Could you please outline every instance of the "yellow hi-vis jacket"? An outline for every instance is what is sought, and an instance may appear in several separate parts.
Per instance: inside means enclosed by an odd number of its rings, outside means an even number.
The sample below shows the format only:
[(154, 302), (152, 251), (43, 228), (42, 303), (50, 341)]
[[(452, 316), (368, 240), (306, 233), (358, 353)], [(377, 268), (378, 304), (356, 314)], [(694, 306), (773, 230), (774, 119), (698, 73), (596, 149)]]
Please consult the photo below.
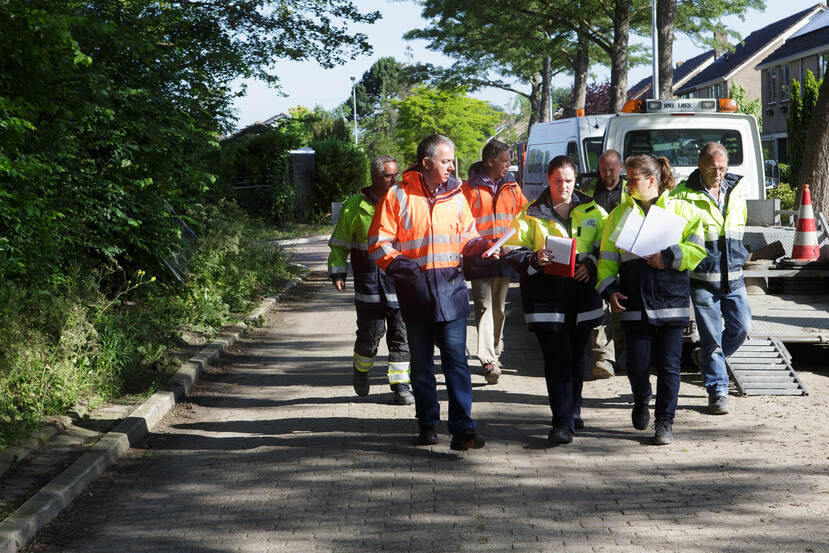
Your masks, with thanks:
[(725, 209), (723, 213), (708, 193), (700, 178), (699, 170), (695, 170), (690, 176), (672, 191), (672, 196), (691, 203), (702, 212), (706, 256), (690, 274), (692, 286), (705, 288), (715, 293), (728, 293), (744, 286), (742, 267), (749, 253), (743, 244), (743, 237), (747, 216), (747, 210), (744, 189), (739, 176), (728, 173), (724, 176), (720, 194), (725, 194)]
[(351, 196), (343, 203), (337, 223), (328, 244), (331, 251), (328, 258), (329, 276), (334, 280), (346, 280), (347, 268), (347, 259), (350, 253), (354, 278), (355, 302), (358, 306), (382, 308), (386, 306), (394, 309), (398, 309), (398, 300), (392, 279), (385, 275), (369, 256), (368, 241), (367, 235), (375, 210), (375, 205), (369, 198), (370, 188), (365, 188), (360, 192)]
[(648, 265), (644, 259), (626, 251), (618, 249), (612, 236), (628, 210), (635, 210), (644, 217), (644, 211), (632, 197), (628, 196), (625, 201), (611, 211), (605, 225), (601, 243), (596, 289), (606, 300), (613, 292), (620, 292), (628, 298), (623, 304), (627, 309), (619, 314), (621, 321), (645, 321), (656, 326), (666, 324), (689, 325), (690, 293), (689, 270), (694, 268), (705, 256), (705, 249), (703, 245), (701, 214), (691, 203), (672, 197), (666, 190), (654, 204), (687, 219), (680, 243), (665, 249), (661, 253), (667, 268), (658, 270)]
[[(506, 258), (520, 274), (520, 283), (525, 320), (531, 331), (556, 332), (565, 331), (568, 324), (584, 325), (594, 327), (602, 323), (604, 312), (602, 302), (594, 288), (598, 249), (607, 213), (589, 197), (578, 191), (573, 191), (569, 221), (563, 221), (549, 205), (550, 189), (546, 189), (536, 201), (525, 207), (513, 221), (510, 227), (517, 231), (505, 244)], [(572, 278), (544, 274), (537, 264), (535, 252), (546, 247), (547, 236), (554, 236), (575, 238), (577, 262), (586, 264), (592, 278), (587, 282), (579, 282)]]

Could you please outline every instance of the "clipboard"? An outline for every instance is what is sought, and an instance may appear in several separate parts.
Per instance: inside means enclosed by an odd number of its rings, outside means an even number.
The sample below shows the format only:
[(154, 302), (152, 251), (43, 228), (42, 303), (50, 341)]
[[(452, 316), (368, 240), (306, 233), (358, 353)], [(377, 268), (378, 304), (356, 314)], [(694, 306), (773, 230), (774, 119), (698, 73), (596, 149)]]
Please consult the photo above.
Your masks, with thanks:
[(544, 274), (569, 278), (574, 278), (576, 259), (576, 250), (575, 239), (556, 236), (548, 236), (546, 239), (546, 244), (545, 248), (550, 251), (553, 259), (553, 263), (544, 266), (543, 269)]

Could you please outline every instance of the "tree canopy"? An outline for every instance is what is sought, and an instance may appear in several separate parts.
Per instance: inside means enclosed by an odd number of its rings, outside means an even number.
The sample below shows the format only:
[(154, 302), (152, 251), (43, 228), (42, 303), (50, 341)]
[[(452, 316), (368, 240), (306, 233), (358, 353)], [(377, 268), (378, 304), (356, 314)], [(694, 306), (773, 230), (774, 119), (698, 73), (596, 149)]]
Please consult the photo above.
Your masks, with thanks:
[(213, 183), (218, 136), (231, 127), (231, 81), (240, 77), (258, 77), (276, 84), (275, 61), (281, 58), (315, 60), (325, 68), (371, 50), (365, 35), (348, 31), (350, 22), (376, 22), (378, 12), (360, 13), (350, 0), (263, 0), (158, 2), (153, 0), (8, 0), (0, 5), (0, 27), (6, 31), (0, 47), (0, 151), (0, 226), (7, 230), (0, 239), (0, 278), (45, 276), (78, 259), (115, 260), (123, 264), (158, 263), (158, 254), (176, 245), (181, 227), (172, 212), (195, 200)]
[(499, 122), (500, 114), (485, 102), (466, 96), (464, 89), (446, 90), (423, 87), (419, 87), (407, 98), (395, 102), (399, 114), (396, 136), (398, 146), (404, 157), (401, 163), (413, 164), (416, 160), (416, 148), (421, 139), (429, 134), (438, 133), (448, 136), (456, 145), (456, 155), (461, 161), (463, 168), (480, 158), (480, 152), (486, 141), (495, 131), (495, 125)]

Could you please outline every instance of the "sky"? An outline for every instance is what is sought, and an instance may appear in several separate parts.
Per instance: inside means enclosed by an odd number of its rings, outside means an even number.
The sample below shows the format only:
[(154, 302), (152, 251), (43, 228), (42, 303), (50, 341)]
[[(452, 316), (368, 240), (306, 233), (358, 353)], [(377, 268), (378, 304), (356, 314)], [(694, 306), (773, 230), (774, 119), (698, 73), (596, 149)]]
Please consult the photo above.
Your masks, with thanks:
[[(276, 63), (276, 71), (280, 79), (283, 96), (260, 81), (246, 81), (247, 95), (234, 103), (238, 119), (237, 128), (242, 128), (257, 121), (261, 121), (299, 105), (311, 108), (318, 106), (330, 110), (351, 96), (351, 76), (359, 80), (377, 59), (390, 55), (400, 61), (409, 61), (448, 66), (453, 62), (441, 54), (428, 50), (424, 40), (406, 41), (402, 37), (407, 30), (425, 27), (426, 21), (422, 19), (420, 6), (411, 0), (354, 0), (355, 5), (363, 12), (378, 10), (384, 17), (373, 25), (360, 24), (353, 26), (353, 31), (365, 33), (374, 49), (373, 55), (359, 57), (341, 66), (328, 70), (323, 69), (314, 61), (296, 62), (280, 60)], [(766, 25), (817, 4), (817, 0), (766, 0), (766, 11), (751, 10), (745, 13), (745, 22), (734, 16), (726, 18), (722, 21), (730, 28), (745, 36)], [(675, 62), (690, 58), (708, 49), (693, 44), (686, 36), (677, 35), (673, 53)], [(514, 101), (514, 94), (494, 89), (485, 89), (472, 95), (508, 110)], [(628, 73), (628, 84), (635, 83), (650, 74), (651, 65), (632, 67)], [(594, 66), (591, 70), (600, 82), (610, 77), (607, 68)], [(554, 86), (566, 87), (572, 85), (572, 76), (562, 76), (553, 82)], [(411, 60), (407, 53), (407, 47), (411, 49)]]

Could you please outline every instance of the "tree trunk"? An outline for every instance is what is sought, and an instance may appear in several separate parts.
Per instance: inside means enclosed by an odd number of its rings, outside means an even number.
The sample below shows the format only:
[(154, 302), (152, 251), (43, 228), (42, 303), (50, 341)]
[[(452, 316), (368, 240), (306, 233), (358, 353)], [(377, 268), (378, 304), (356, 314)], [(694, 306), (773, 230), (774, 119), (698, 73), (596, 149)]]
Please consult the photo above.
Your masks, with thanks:
[(659, 81), (659, 92), (660, 98), (668, 99), (673, 98), (672, 90), (673, 82), (673, 72), (672, 49), (674, 38), (675, 23), (677, 4), (677, 0), (657, 0), (658, 55)]
[(810, 184), (811, 198), (814, 210), (829, 214), (829, 79), (824, 78), (820, 90), (819, 96), (811, 118), (798, 181), (797, 203), (799, 203), (804, 182)]
[(550, 92), (551, 82), (551, 60), (549, 56), (545, 56), (542, 63), (543, 63), (541, 84), (542, 88), (541, 92), (540, 121), (545, 122), (550, 120), (550, 110), (551, 96)]
[(574, 67), (574, 79), (572, 99), (572, 105), (570, 109), (565, 112), (565, 116), (575, 116), (577, 109), (585, 109), (587, 81), (587, 77), (589, 66), (589, 41), (585, 30), (583, 24), (579, 28), (577, 48)]
[(528, 96), (530, 104), (530, 110), (529, 129), (536, 123), (540, 121), (541, 111), (541, 74), (535, 74), (530, 82), (531, 88), (530, 94)]
[(627, 66), (631, 0), (615, 0), (614, 16), (613, 20), (614, 28), (613, 44), (611, 52), (610, 103), (611, 113), (616, 113), (621, 111), (627, 98)]

